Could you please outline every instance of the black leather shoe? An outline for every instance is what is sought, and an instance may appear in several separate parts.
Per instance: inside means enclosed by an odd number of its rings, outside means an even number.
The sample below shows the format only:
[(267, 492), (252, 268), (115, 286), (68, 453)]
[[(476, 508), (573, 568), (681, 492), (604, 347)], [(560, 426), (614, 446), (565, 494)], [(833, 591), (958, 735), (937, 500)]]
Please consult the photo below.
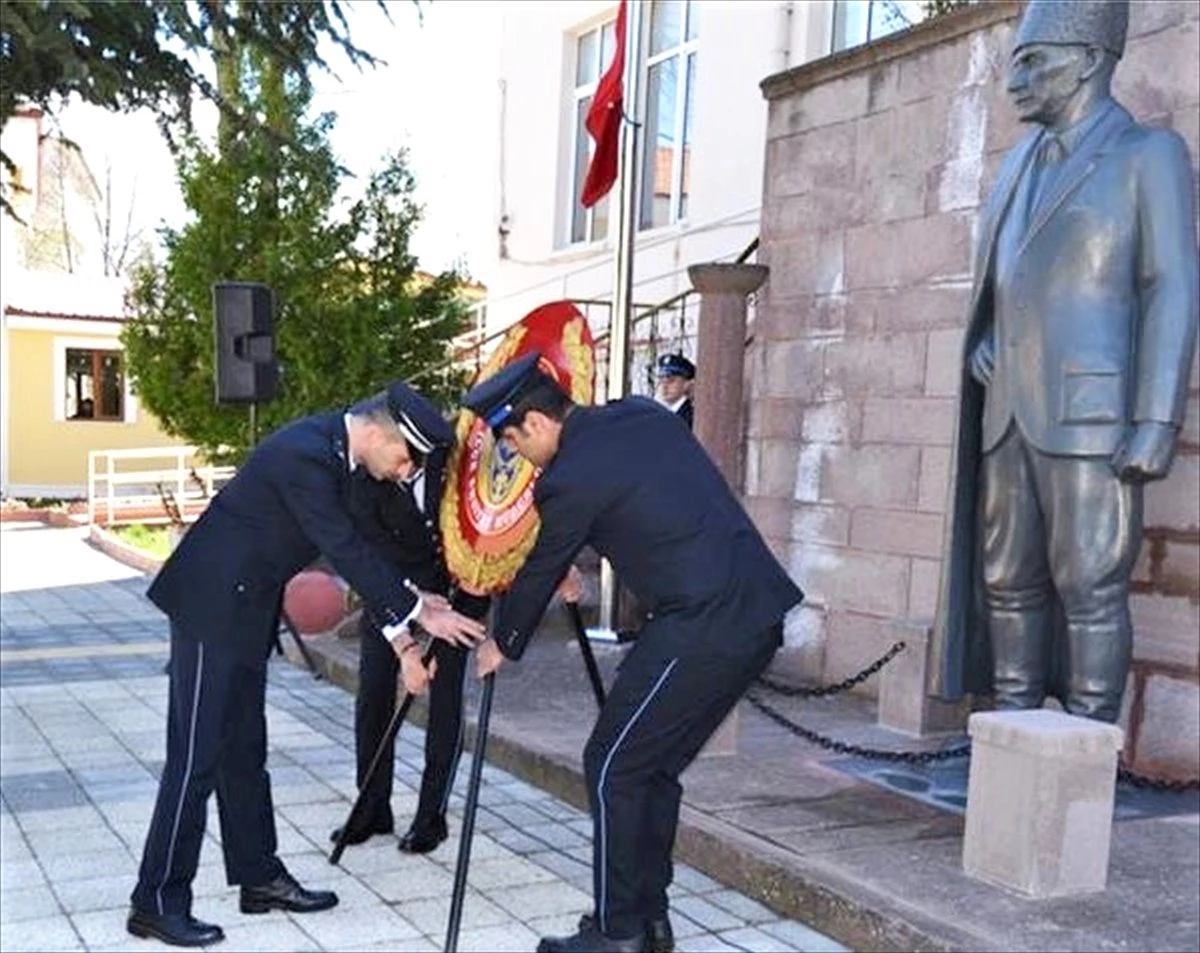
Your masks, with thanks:
[[(366, 841), (376, 834), (385, 835), (394, 833), (394, 823), (391, 819), (384, 822), (382, 821), (367, 825), (356, 825), (350, 832), (345, 842), (348, 845), (357, 845)], [(344, 827), (340, 827), (333, 830), (330, 835), (330, 842), (337, 843), (340, 839)]]
[[(664, 914), (661, 918), (656, 918), (646, 922), (646, 930), (647, 950), (651, 953), (675, 953), (673, 930), (668, 916)], [(595, 917), (591, 914), (585, 914), (580, 917), (578, 928), (581, 933), (595, 929)]]
[(606, 936), (594, 927), (567, 937), (543, 937), (537, 947), (537, 953), (650, 953), (645, 933), (630, 938), (618, 939)]
[(135, 937), (157, 939), (166, 944), (183, 947), (200, 947), (218, 943), (226, 938), (220, 926), (202, 922), (187, 914), (152, 914), (131, 908), (127, 921), (127, 931)]
[(414, 854), (428, 854), (448, 838), (448, 829), (444, 817), (437, 817), (432, 819), (415, 819), (409, 830), (400, 840), (398, 846), (402, 852)]
[(338, 896), (330, 891), (309, 891), (302, 887), (288, 872), (285, 871), (269, 883), (257, 886), (242, 886), (240, 892), (240, 909), (242, 913), (251, 914), (265, 913), (273, 909), (282, 910), (298, 913), (315, 912), (332, 908), (338, 904)]

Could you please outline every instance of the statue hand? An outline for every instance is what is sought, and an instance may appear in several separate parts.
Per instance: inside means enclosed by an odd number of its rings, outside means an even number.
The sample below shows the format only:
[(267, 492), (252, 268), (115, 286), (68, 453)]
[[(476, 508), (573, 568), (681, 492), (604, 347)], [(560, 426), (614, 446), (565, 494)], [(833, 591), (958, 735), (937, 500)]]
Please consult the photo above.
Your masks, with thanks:
[(994, 334), (988, 333), (975, 348), (970, 359), (970, 372), (974, 380), (985, 387), (990, 386), (995, 364)]
[(1114, 453), (1112, 463), (1114, 470), (1121, 481), (1130, 483), (1151, 481), (1164, 478), (1168, 472), (1174, 455), (1178, 428), (1171, 424), (1153, 421), (1144, 421), (1135, 424), (1132, 431)]

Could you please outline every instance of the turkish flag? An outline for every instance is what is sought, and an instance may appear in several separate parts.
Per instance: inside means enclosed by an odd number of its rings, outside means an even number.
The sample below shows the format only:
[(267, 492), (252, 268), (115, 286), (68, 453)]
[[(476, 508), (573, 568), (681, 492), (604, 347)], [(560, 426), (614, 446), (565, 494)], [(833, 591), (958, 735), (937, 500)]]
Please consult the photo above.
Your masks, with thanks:
[(585, 207), (591, 207), (607, 194), (618, 177), (620, 133), (623, 110), (623, 77), (625, 65), (626, 0), (620, 0), (615, 29), (615, 47), (613, 59), (599, 82), (585, 120), (585, 127), (596, 144), (581, 191), (580, 202)]

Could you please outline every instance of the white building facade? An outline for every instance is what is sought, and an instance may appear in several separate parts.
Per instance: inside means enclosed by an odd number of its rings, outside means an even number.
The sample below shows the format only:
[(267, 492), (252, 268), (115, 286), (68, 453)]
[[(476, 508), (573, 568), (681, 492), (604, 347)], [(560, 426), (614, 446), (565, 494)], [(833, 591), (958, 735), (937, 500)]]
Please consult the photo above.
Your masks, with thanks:
[[(630, 0), (643, 3), (639, 101), (635, 113), (645, 130), (638, 149), (641, 168), (633, 281), (636, 312), (679, 296), (690, 288), (686, 270), (690, 264), (738, 258), (759, 233), (767, 109), (758, 84), (766, 76), (902, 28), (920, 17), (922, 4), (909, 0)], [(610, 302), (614, 277), (616, 189), (589, 211), (577, 201), (593, 145), (582, 124), (598, 79), (612, 56), (617, 5), (611, 0), (570, 0), (566, 2), (508, 2), (501, 14), (495, 257), (480, 268), (489, 289), (485, 324), (490, 334), (507, 327), (541, 304), (556, 299)], [(679, 349), (694, 357), (694, 313), (698, 304), (694, 297), (635, 327), (632, 337), (645, 365), (647, 343), (657, 353)], [(607, 327), (607, 305), (586, 309), (594, 332)], [(632, 389), (642, 392), (648, 383), (635, 358)]]

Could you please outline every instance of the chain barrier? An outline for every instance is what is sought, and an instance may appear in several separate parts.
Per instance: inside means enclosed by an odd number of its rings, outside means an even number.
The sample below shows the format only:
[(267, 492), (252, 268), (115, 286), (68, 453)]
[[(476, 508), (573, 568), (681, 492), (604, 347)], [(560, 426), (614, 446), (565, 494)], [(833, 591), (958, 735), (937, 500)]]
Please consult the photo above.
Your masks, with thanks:
[[(917, 764), (926, 764), (968, 756), (970, 752), (970, 741), (953, 747), (934, 750), (896, 750), (872, 748), (844, 742), (796, 724), (762, 699), (755, 690), (746, 694), (746, 700), (763, 715), (792, 734), (829, 751), (868, 759)], [(757, 685), (783, 697), (793, 698), (826, 697), (845, 692), (862, 683), (882, 669), (907, 646), (903, 641), (896, 641), (884, 654), (857, 673), (833, 685), (814, 687), (790, 686), (764, 676), (757, 678)], [(1152, 777), (1134, 772), (1123, 764), (1118, 764), (1117, 780), (1137, 788), (1176, 793), (1200, 789), (1200, 778), (1178, 780)]]

